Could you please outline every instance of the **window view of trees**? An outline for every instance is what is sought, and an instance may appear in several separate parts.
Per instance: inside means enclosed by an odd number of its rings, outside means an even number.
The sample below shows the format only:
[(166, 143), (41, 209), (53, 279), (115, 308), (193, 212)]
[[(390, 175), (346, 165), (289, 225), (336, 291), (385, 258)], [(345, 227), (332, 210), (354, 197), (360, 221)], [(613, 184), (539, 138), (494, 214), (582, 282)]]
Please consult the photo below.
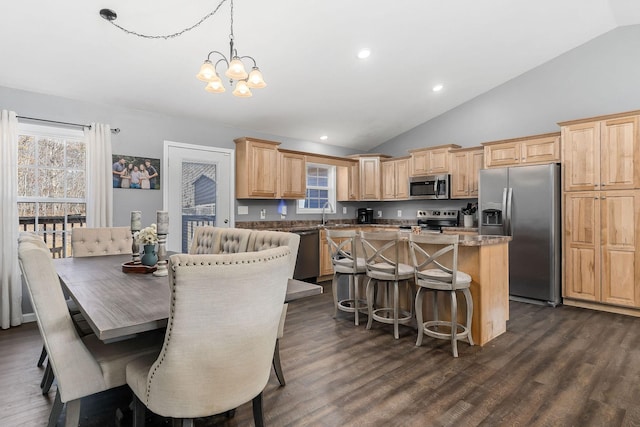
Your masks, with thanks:
[(70, 256), (70, 233), (72, 227), (84, 226), (86, 215), (86, 149), (82, 132), (51, 128), (21, 131), (18, 140), (18, 207), (21, 231), (35, 231), (42, 236), (56, 257)]

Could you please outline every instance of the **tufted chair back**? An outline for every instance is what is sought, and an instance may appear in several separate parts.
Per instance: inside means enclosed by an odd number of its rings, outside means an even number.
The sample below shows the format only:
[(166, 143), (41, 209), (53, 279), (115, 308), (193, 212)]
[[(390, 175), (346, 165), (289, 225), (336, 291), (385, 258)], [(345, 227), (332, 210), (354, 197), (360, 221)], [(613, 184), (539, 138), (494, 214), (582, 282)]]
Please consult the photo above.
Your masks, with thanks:
[(175, 418), (194, 418), (221, 413), (237, 407), (253, 399), (262, 392), (269, 378), (283, 302), (286, 294), (290, 250), (287, 246), (259, 252), (206, 255), (175, 254), (170, 257), (169, 279), (172, 297), (171, 311), (162, 350), (157, 359), (142, 358), (127, 366), (127, 381), (137, 398), (152, 411), (160, 415)]
[(249, 241), (252, 231), (247, 229), (231, 228), (224, 228), (209, 226), (204, 226), (195, 228), (194, 236), (191, 247), (189, 251), (190, 254), (204, 254), (235, 253), (246, 252)]
[(295, 269), (297, 258), (300, 239), (299, 235), (294, 233), (262, 230), (263, 231), (253, 231), (248, 244), (248, 251), (258, 251), (283, 246), (288, 246), (291, 252), (289, 270), (289, 278), (293, 278), (293, 274)]
[(73, 257), (84, 257), (123, 254), (132, 254), (132, 235), (129, 227), (105, 227), (103, 228), (73, 228), (71, 237), (72, 253)]

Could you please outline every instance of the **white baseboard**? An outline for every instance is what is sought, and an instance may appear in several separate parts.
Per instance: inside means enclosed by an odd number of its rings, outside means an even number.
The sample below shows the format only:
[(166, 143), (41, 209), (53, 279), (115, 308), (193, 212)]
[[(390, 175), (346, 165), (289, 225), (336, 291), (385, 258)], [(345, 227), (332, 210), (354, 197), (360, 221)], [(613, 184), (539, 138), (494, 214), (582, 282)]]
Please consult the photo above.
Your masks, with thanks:
[(23, 323), (37, 322), (35, 321), (37, 320), (35, 314), (35, 313), (23, 313)]

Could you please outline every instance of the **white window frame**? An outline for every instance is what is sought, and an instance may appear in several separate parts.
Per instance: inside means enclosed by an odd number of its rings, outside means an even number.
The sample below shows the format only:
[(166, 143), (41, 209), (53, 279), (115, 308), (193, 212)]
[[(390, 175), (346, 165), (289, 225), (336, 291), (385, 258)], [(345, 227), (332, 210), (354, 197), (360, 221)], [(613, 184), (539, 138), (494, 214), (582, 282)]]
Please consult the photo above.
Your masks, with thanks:
[[(45, 137), (66, 140), (80, 141), (86, 144), (85, 136), (83, 131), (79, 129), (19, 123), (17, 135), (33, 136), (36, 143), (39, 137)], [(37, 189), (37, 196), (24, 196), (18, 195), (17, 200), (18, 203), (75, 203), (86, 204), (86, 181), (85, 184), (85, 198), (57, 197), (44, 197), (39, 195), (39, 189)], [(46, 235), (55, 234), (59, 236), (64, 245), (64, 252), (61, 256), (66, 256), (67, 247), (70, 243), (71, 228), (68, 225), (66, 213), (63, 226), (63, 230), (59, 230), (54, 232), (50, 231), (44, 233), (38, 229), (38, 234), (42, 235), (47, 240)], [(35, 220), (35, 226), (37, 231), (39, 223), (39, 216), (36, 211)], [(87, 161), (85, 157), (85, 179), (87, 176)], [(34, 168), (38, 169), (37, 160)], [(39, 184), (36, 179), (36, 186)], [(85, 147), (85, 156), (86, 154), (86, 145)]]
[[(328, 169), (328, 187), (309, 187), (307, 184), (307, 190), (312, 189), (328, 190), (328, 201), (331, 205), (324, 209), (324, 214), (332, 214), (336, 212), (336, 166), (332, 165), (316, 163), (307, 163), (305, 171), (305, 181), (306, 179), (306, 172), (309, 167), (316, 167)], [(306, 199), (298, 199), (296, 205), (296, 214), (321, 214), (323, 210), (322, 208), (305, 208), (304, 203)]]

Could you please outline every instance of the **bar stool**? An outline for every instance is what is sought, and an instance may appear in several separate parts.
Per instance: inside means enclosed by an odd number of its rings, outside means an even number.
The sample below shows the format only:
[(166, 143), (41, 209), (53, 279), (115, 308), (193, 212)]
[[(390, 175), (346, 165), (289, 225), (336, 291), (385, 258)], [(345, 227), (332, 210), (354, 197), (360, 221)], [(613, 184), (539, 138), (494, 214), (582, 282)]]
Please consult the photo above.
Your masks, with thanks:
[[(411, 255), (415, 270), (415, 281), (418, 287), (415, 303), (418, 331), (416, 346), (421, 346), (424, 334), (435, 338), (450, 340), (454, 357), (458, 357), (457, 341), (467, 339), (470, 345), (474, 345), (471, 334), (471, 327), (473, 312), (473, 301), (469, 288), (472, 280), (470, 275), (457, 269), (459, 235), (429, 234), (413, 235), (409, 238)], [(451, 307), (451, 320), (440, 320), (438, 315), (437, 292), (446, 292), (450, 295)], [(428, 291), (433, 291), (433, 300), (434, 320), (424, 322), (422, 310), (424, 293)], [(456, 291), (461, 291), (466, 301), (466, 325), (457, 322), (457, 302)], [(448, 329), (444, 333), (440, 328)]]
[[(409, 280), (414, 278), (414, 270), (412, 266), (399, 262), (400, 233), (394, 231), (389, 232), (361, 232), (360, 236), (365, 254), (366, 268), (366, 274), (369, 279), (366, 288), (369, 318), (366, 329), (371, 329), (373, 319), (381, 323), (394, 324), (394, 338), (399, 339), (398, 324), (409, 325), (413, 318), (413, 289)], [(399, 282), (404, 282), (407, 291), (411, 299), (409, 306), (410, 310), (404, 310), (399, 307)], [(384, 307), (375, 308), (374, 286), (386, 282), (387, 286), (384, 298)], [(393, 282), (393, 293), (389, 293), (388, 284)]]
[[(337, 316), (338, 310), (353, 313), (355, 325), (359, 325), (359, 312), (367, 312), (367, 305), (366, 300), (360, 298), (359, 276), (365, 275), (365, 262), (364, 258), (358, 256), (359, 252), (357, 249), (360, 244), (357, 231), (353, 230), (338, 230), (326, 229), (326, 238), (328, 243), (334, 274), (332, 282), (332, 288), (334, 304), (334, 318)], [(348, 297), (344, 299), (339, 299), (338, 292), (339, 281), (340, 276), (348, 275)]]

